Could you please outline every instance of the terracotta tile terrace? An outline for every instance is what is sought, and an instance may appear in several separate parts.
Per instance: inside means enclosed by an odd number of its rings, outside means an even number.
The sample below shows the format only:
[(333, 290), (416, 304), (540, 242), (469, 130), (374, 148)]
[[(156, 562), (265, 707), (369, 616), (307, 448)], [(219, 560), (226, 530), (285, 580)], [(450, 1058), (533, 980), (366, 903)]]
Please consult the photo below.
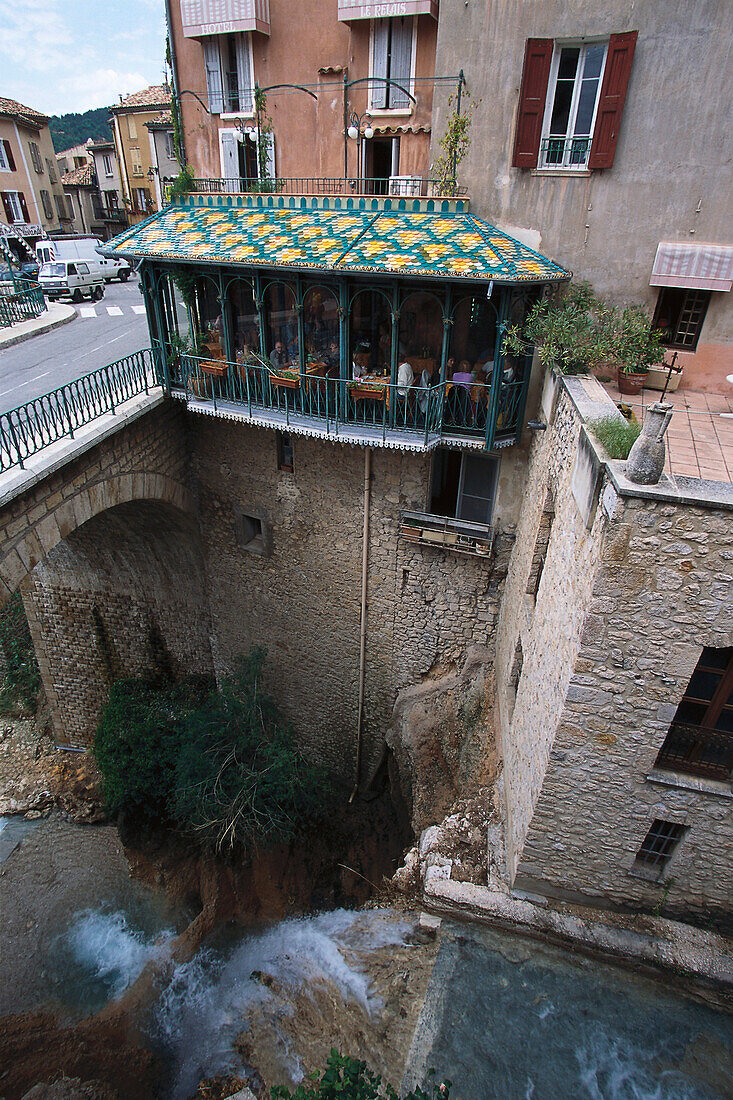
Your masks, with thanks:
[[(667, 459), (665, 470), (667, 474), (733, 483), (733, 385), (725, 386), (727, 393), (715, 393), (701, 390), (683, 389), (667, 394), (665, 400), (672, 404), (675, 410), (667, 435)], [(621, 395), (614, 381), (602, 383), (615, 404), (623, 403), (631, 406), (638, 419), (642, 422), (645, 409), (662, 397), (660, 392), (648, 388), (633, 397)]]

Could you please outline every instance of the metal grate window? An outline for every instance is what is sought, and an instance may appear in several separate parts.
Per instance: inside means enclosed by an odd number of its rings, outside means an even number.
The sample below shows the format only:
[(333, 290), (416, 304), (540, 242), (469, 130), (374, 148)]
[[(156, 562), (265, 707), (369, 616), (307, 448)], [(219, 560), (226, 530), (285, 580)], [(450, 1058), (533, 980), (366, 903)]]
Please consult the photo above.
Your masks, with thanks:
[(685, 826), (656, 819), (653, 823), (636, 856), (636, 865), (655, 872), (661, 872), (668, 862), (676, 847), (686, 830)]

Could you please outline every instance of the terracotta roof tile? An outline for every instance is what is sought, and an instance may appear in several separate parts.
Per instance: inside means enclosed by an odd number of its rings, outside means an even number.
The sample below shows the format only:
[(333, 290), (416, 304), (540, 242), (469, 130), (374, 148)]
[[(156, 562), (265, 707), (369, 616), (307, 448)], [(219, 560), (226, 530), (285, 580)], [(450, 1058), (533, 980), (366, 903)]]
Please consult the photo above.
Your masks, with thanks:
[(133, 108), (165, 108), (171, 104), (171, 96), (170, 87), (164, 86), (152, 86), (131, 94), (124, 98), (117, 104), (111, 106), (110, 110), (114, 112), (124, 111)]
[(65, 186), (96, 186), (96, 181), (95, 174), (93, 165), (90, 163), (80, 167), (64, 173), (61, 177), (61, 183)]
[(39, 127), (49, 122), (49, 117), (14, 100), (5, 98), (0, 98), (0, 116), (12, 117), (17, 119), (22, 122), (30, 123), (33, 127)]
[(172, 112), (168, 110), (161, 112), (152, 119), (145, 123), (148, 128), (169, 127), (173, 126)]

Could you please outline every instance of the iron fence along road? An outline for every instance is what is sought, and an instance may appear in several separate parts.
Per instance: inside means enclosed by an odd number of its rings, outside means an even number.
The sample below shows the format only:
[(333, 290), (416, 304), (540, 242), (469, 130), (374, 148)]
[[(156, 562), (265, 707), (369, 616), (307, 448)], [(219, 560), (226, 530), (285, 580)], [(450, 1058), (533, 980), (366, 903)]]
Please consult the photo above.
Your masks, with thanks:
[(46, 305), (43, 292), (39, 285), (23, 280), (18, 280), (25, 283), (25, 288), (7, 295), (0, 295), (0, 327), (6, 327), (18, 322), (29, 320), (37, 317), (46, 310)]
[(77, 379), (0, 416), (0, 473), (19, 465), (22, 469), (26, 460), (62, 438), (74, 438), (75, 431), (106, 413), (114, 413), (122, 403), (158, 385), (152, 351), (144, 349)]

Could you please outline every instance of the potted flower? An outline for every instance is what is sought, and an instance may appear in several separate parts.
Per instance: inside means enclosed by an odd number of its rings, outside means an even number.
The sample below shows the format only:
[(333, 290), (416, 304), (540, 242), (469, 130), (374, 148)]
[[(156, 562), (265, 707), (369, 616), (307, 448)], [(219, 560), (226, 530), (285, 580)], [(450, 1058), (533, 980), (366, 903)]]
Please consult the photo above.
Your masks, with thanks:
[(661, 362), (664, 356), (663, 334), (652, 327), (648, 315), (642, 306), (631, 306), (621, 309), (616, 307), (605, 310), (601, 320), (601, 339), (606, 349), (605, 359), (611, 365), (616, 366), (619, 390), (621, 394), (632, 395), (640, 393), (650, 367)]

